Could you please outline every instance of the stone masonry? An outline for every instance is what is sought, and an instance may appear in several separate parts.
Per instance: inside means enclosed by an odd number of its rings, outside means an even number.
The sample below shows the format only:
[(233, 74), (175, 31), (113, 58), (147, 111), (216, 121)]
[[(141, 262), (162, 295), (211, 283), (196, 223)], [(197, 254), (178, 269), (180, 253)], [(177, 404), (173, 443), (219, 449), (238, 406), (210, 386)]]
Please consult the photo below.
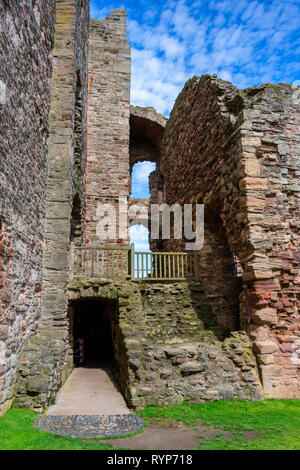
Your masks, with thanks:
[[(101, 245), (101, 237), (97, 236), (97, 223), (100, 218), (97, 214), (98, 203), (110, 203), (117, 209), (120, 196), (129, 197), (129, 127), (130, 105), (130, 50), (126, 35), (127, 28), (125, 10), (115, 10), (104, 20), (91, 20), (89, 40), (89, 93), (87, 142), (88, 150), (87, 158), (86, 187), (85, 243), (92, 244), (96, 241)], [(128, 237), (124, 240), (109, 239), (104, 242), (125, 245), (129, 242)]]
[[(55, 39), (53, 53), (54, 63), (51, 90), (51, 105), (49, 119), (50, 133), (48, 143), (49, 150), (46, 201), (46, 219), (44, 237), (43, 276), (39, 324), (37, 332), (24, 347), (20, 356), (15, 391), (18, 397), (19, 406), (31, 406), (39, 410), (56, 393), (60, 385), (65, 353), (65, 345), (67, 334), (67, 290), (69, 262), (68, 250), (71, 237), (72, 207), (75, 197), (82, 202), (85, 159), (86, 112), (76, 115), (76, 108), (79, 92), (81, 96), (81, 107), (86, 108), (87, 86), (87, 45), (89, 5), (88, 1), (66, 1), (57, 1)], [(81, 129), (81, 138), (84, 144), (79, 148), (75, 146), (78, 129)], [(41, 393), (45, 393), (46, 400), (39, 402)], [(23, 399), (24, 393), (27, 398)]]
[(264, 397), (259, 379), (255, 359), (251, 349), (251, 342), (244, 332), (234, 332), (224, 339), (222, 330), (218, 328), (215, 320), (206, 304), (202, 286), (196, 283), (154, 284), (130, 282), (113, 283), (105, 281), (100, 282), (71, 282), (69, 290), (69, 299), (73, 302), (99, 298), (114, 300), (118, 305), (118, 310), (112, 310), (111, 317), (116, 364), (119, 372), (117, 380), (129, 406), (140, 409), (147, 405), (175, 405), (185, 401), (197, 403), (219, 399), (236, 399), (260, 400)]
[[(72, 310), (76, 302), (110, 301), (108, 311), (118, 380), (125, 399), (132, 408), (224, 399), (260, 400), (265, 397), (300, 398), (300, 341), (299, 320), (300, 292), (299, 203), (300, 149), (299, 112), (300, 88), (286, 84), (261, 86), (242, 90), (213, 76), (192, 77), (177, 98), (169, 120), (150, 108), (130, 107), (130, 49), (126, 35), (126, 11), (115, 9), (103, 20), (89, 19), (89, 0), (0, 0), (0, 413), (5, 412), (14, 400), (16, 406), (29, 407), (40, 411), (48, 405), (73, 367)], [(205, 207), (205, 239), (203, 248), (197, 253), (199, 280), (169, 283), (85, 279), (71, 282), (71, 244), (129, 246), (129, 237), (116, 235), (103, 241), (97, 232), (99, 203), (112, 203), (118, 210), (118, 197), (123, 196), (130, 206), (139, 201), (129, 200), (132, 168), (138, 161), (153, 161), (157, 168), (150, 176), (151, 198), (145, 202), (149, 211), (150, 203), (203, 203)], [(151, 240), (152, 250), (183, 251), (185, 240)]]
[[(300, 390), (299, 273), (299, 222), (300, 192), (299, 184), (300, 144), (299, 121), (299, 88), (287, 84), (273, 85), (269, 84), (240, 91), (230, 83), (206, 75), (189, 80), (177, 100), (166, 127), (161, 158), (161, 170), (164, 180), (165, 196), (167, 204), (180, 203), (203, 203), (205, 207), (205, 240), (203, 249), (199, 253), (199, 269), (209, 303), (217, 317), (219, 324), (232, 329), (239, 325), (251, 336), (265, 392), (268, 397), (299, 397)], [(180, 242), (172, 240), (167, 244), (168, 249), (181, 249)]]
[(46, 205), (46, 173), (48, 125), (48, 116), (50, 104), (50, 88), (52, 68), (52, 50), (54, 38), (55, 9), (54, 3), (43, 0), (34, 3), (30, 0), (0, 0), (0, 7), (0, 412), (5, 411), (11, 402), (12, 397), (11, 393), (16, 370), (18, 356), (24, 344), (37, 328), (40, 310), (44, 229)]

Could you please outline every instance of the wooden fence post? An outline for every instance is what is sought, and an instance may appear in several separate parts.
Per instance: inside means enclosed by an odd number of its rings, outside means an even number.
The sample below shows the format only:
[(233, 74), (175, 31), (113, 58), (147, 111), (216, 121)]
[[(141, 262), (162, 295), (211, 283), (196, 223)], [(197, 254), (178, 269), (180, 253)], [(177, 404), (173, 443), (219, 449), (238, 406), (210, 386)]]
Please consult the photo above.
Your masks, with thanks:
[(131, 279), (132, 281), (134, 278), (134, 264), (135, 248), (134, 243), (131, 243), (130, 256), (131, 261), (130, 264), (131, 273), (130, 271)]

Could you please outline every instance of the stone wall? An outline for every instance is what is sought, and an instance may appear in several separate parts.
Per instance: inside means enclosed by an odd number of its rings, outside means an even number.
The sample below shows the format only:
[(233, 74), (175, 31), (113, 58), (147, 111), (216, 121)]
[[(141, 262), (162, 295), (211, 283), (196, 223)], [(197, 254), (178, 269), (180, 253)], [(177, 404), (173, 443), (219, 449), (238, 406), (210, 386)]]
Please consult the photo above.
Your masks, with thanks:
[(67, 286), (69, 275), (69, 251), (71, 232), (72, 205), (76, 199), (82, 202), (84, 191), (83, 187), (85, 162), (86, 107), (87, 87), (87, 44), (89, 17), (89, 0), (61, 0), (57, 2), (55, 38), (53, 53), (53, 71), (51, 87), (50, 131), (48, 143), (49, 152), (46, 197), (46, 213), (41, 310), (38, 332), (24, 347), (18, 361), (18, 369), (15, 388), (16, 400), (20, 406), (29, 406), (39, 410), (48, 403), (52, 395), (56, 393), (61, 383), (61, 377), (68, 334), (67, 304)]
[(245, 289), (242, 299), (241, 314), (242, 325), (247, 330), (254, 341), (253, 348), (257, 355), (266, 396), (273, 397), (300, 398), (300, 392), (300, 242), (299, 218), (300, 200), (299, 170), (300, 166), (300, 88), (283, 84), (281, 85), (266, 85), (244, 91), (244, 131), (241, 137), (245, 172), (244, 177), (240, 182), (241, 191), (245, 191), (242, 203), (247, 209), (247, 216), (241, 238), (250, 248), (245, 271), (243, 277)]
[[(65, 329), (67, 308), (66, 297), (66, 290), (69, 273), (69, 250), (71, 231), (71, 220), (72, 205), (76, 196), (82, 201), (84, 178), (83, 172), (86, 156), (84, 152), (86, 135), (85, 110), (79, 121), (76, 112), (78, 103), (79, 83), (82, 104), (81, 109), (86, 108), (87, 90), (87, 49), (89, 4), (88, 0), (66, 0), (57, 2), (55, 42), (53, 53), (54, 59), (54, 68), (51, 89), (50, 134), (48, 144), (49, 152), (47, 192), (47, 208), (45, 234), (45, 250), (43, 272), (42, 306), (40, 327), (49, 329), (55, 327)], [(81, 147), (74, 150), (78, 137), (74, 130), (80, 133)]]
[[(98, 203), (111, 203), (117, 210), (119, 196), (129, 196), (129, 126), (130, 104), (130, 49), (127, 40), (127, 33), (126, 14), (125, 10), (114, 9), (105, 20), (91, 20), (89, 40), (89, 87), (86, 185), (85, 244), (92, 244), (96, 241), (101, 244), (101, 240), (96, 233), (97, 223), (101, 218), (97, 213)], [(128, 237), (120, 240), (117, 233), (116, 237), (111, 237), (102, 241), (108, 243), (128, 244)]]
[[(296, 220), (299, 216), (299, 154), (300, 150), (299, 117), (299, 88), (288, 85), (265, 85), (240, 91), (230, 83), (205, 75), (190, 79), (177, 99), (166, 128), (162, 149), (160, 169), (164, 178), (165, 203), (203, 203), (205, 207), (205, 240), (203, 249), (199, 253), (199, 272), (205, 289), (207, 301), (218, 320), (218, 324), (233, 330), (240, 324), (254, 341), (253, 347), (260, 365), (260, 372), (267, 397), (299, 397), (300, 392), (299, 271), (299, 224)], [(183, 250), (183, 241), (171, 240), (164, 245), (171, 250)]]
[(255, 359), (251, 350), (251, 344), (245, 332), (233, 332), (230, 337), (224, 339), (222, 330), (217, 327), (212, 314), (205, 304), (203, 288), (197, 283), (190, 285), (184, 282), (172, 284), (124, 282), (114, 283), (101, 281), (97, 282), (72, 282), (69, 291), (70, 302), (87, 299), (113, 299), (119, 307), (111, 318), (115, 356), (118, 368), (118, 376), (120, 387), (129, 406), (135, 408), (142, 408), (147, 405), (165, 405), (178, 404), (184, 401), (199, 403), (219, 399), (236, 399), (260, 400), (263, 396)]
[[(130, 407), (140, 408), (148, 404), (161, 405), (229, 398), (262, 399), (262, 392), (252, 348), (256, 357), (266, 397), (300, 397), (300, 362), (299, 297), (300, 293), (299, 202), (300, 188), (298, 183), (300, 150), (299, 112), (300, 88), (282, 84), (239, 90), (230, 83), (207, 75), (189, 80), (177, 100), (168, 122), (152, 108), (129, 107), (130, 51), (126, 36), (125, 10), (115, 10), (104, 20), (92, 20), (89, 28), (89, 0), (59, 0), (55, 2), (20, 0), (0, 1), (0, 286), (0, 412), (8, 408), (12, 398), (12, 385), (15, 379), (16, 403), (41, 411), (56, 393), (70, 365), (68, 301), (89, 298), (113, 299), (117, 307), (110, 315), (121, 389)], [(130, 191), (130, 170), (135, 162), (146, 160), (155, 161), (158, 169), (150, 176), (152, 202), (181, 203), (203, 203), (205, 207), (205, 243), (198, 255), (200, 284), (154, 284), (95, 282), (72, 283), (68, 291), (70, 244), (128, 244), (128, 236), (101, 238), (97, 232), (98, 203), (112, 203), (117, 210), (119, 195), (128, 198)], [(184, 241), (170, 239), (163, 244), (154, 241), (151, 248), (184, 251)]]
[(51, 52), (53, 47), (55, 14), (55, 3), (44, 0), (34, 2), (27, 0), (0, 1), (0, 183), (0, 382), (0, 413), (8, 407), (11, 399), (11, 391), (16, 369), (17, 357), (23, 345), (36, 330), (39, 316), (45, 211), (47, 143), (48, 131), (48, 118), (50, 102), (50, 87), (52, 64)]

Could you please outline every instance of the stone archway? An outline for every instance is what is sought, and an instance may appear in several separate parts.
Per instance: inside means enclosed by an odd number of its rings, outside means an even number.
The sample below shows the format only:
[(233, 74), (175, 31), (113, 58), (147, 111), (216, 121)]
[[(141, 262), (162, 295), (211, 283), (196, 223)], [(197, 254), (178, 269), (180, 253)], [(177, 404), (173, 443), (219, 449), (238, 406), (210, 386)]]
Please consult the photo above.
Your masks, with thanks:
[[(91, 326), (86, 319), (83, 323), (83, 335), (87, 334), (86, 340), (94, 343), (94, 344), (86, 344), (87, 362), (92, 361), (100, 363), (104, 361), (109, 368), (129, 408), (133, 406), (132, 400), (130, 370), (128, 351), (129, 347), (127, 343), (127, 331), (126, 324), (128, 320), (127, 305), (139, 304), (139, 299), (136, 297), (137, 289), (132, 289), (125, 283), (121, 283), (116, 284), (103, 282), (91, 284), (87, 283), (83, 286), (79, 283), (77, 288), (76, 282), (69, 291), (68, 326), (69, 335), (67, 353), (64, 369), (67, 376), (74, 366), (74, 344), (75, 340), (74, 335), (78, 326), (74, 325), (74, 319), (76, 322), (76, 315), (82, 316), (86, 315), (93, 319)], [(98, 328), (104, 327), (103, 333), (109, 337), (103, 338), (103, 334), (97, 335), (97, 332), (92, 332), (93, 338), (89, 337), (88, 329), (92, 326)], [(94, 347), (96, 341), (104, 341), (103, 347), (98, 349)], [(137, 329), (138, 318), (136, 322), (132, 322), (133, 332)], [(105, 351), (105, 346), (109, 347), (111, 351)], [(142, 321), (140, 326), (141, 332), (143, 328)]]
[(155, 162), (159, 167), (160, 154), (160, 150), (165, 127), (167, 120), (164, 116), (156, 112), (154, 108), (144, 108), (135, 106), (131, 106), (130, 111), (130, 169), (132, 170), (134, 164), (140, 161), (150, 161)]
[(163, 193), (163, 183), (162, 176), (160, 172), (160, 154), (162, 141), (167, 120), (164, 116), (156, 112), (154, 108), (144, 108), (135, 106), (131, 106), (130, 111), (130, 150), (129, 154), (130, 168), (130, 173), (131, 173), (134, 165), (139, 162), (143, 162), (147, 161), (156, 163), (156, 169), (151, 173), (149, 178), (150, 188), (150, 203), (162, 203)]
[(157, 164), (155, 170), (150, 173), (149, 178), (149, 186), (150, 198), (142, 200), (130, 199), (130, 204), (142, 203), (148, 207), (148, 220), (142, 220), (138, 222), (145, 226), (149, 231), (149, 243), (152, 250), (158, 250), (159, 248), (157, 241), (151, 241), (150, 224), (150, 210), (151, 204), (162, 204), (164, 196), (163, 178), (160, 172), (160, 157), (161, 145), (167, 120), (164, 116), (156, 112), (154, 108), (144, 108), (135, 106), (131, 106), (130, 111), (130, 150), (129, 154), (130, 164), (130, 174), (132, 175), (133, 168), (137, 163), (150, 162)]
[(75, 367), (81, 365), (76, 351), (79, 338), (83, 338), (84, 360), (82, 365), (88, 367), (100, 367), (103, 363), (112, 367), (116, 367), (115, 358), (115, 349), (117, 349), (118, 336), (116, 331), (118, 322), (118, 303), (114, 300), (100, 298), (96, 298), (80, 299), (71, 301), (69, 305), (69, 356), (73, 355), (73, 363)]

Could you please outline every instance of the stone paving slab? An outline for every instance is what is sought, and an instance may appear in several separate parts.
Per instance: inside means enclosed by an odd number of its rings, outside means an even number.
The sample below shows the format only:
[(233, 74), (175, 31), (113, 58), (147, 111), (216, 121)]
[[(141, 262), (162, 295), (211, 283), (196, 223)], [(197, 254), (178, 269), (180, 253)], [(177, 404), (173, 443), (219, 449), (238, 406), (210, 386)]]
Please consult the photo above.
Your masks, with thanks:
[(50, 415), (43, 415), (38, 418), (35, 423), (34, 426), (41, 430), (46, 431), (60, 435), (83, 438), (88, 438), (111, 437), (134, 433), (141, 431), (144, 427), (144, 423), (143, 418), (133, 414), (126, 414), (122, 415), (99, 415), (95, 416), (89, 415), (58, 416)]
[(50, 406), (46, 412), (47, 415), (60, 416), (87, 416), (85, 415), (94, 416), (104, 416), (132, 414), (123, 397), (112, 378), (112, 369), (108, 366), (102, 364), (101, 367), (85, 368), (75, 368), (59, 392), (56, 398), (55, 404)]

